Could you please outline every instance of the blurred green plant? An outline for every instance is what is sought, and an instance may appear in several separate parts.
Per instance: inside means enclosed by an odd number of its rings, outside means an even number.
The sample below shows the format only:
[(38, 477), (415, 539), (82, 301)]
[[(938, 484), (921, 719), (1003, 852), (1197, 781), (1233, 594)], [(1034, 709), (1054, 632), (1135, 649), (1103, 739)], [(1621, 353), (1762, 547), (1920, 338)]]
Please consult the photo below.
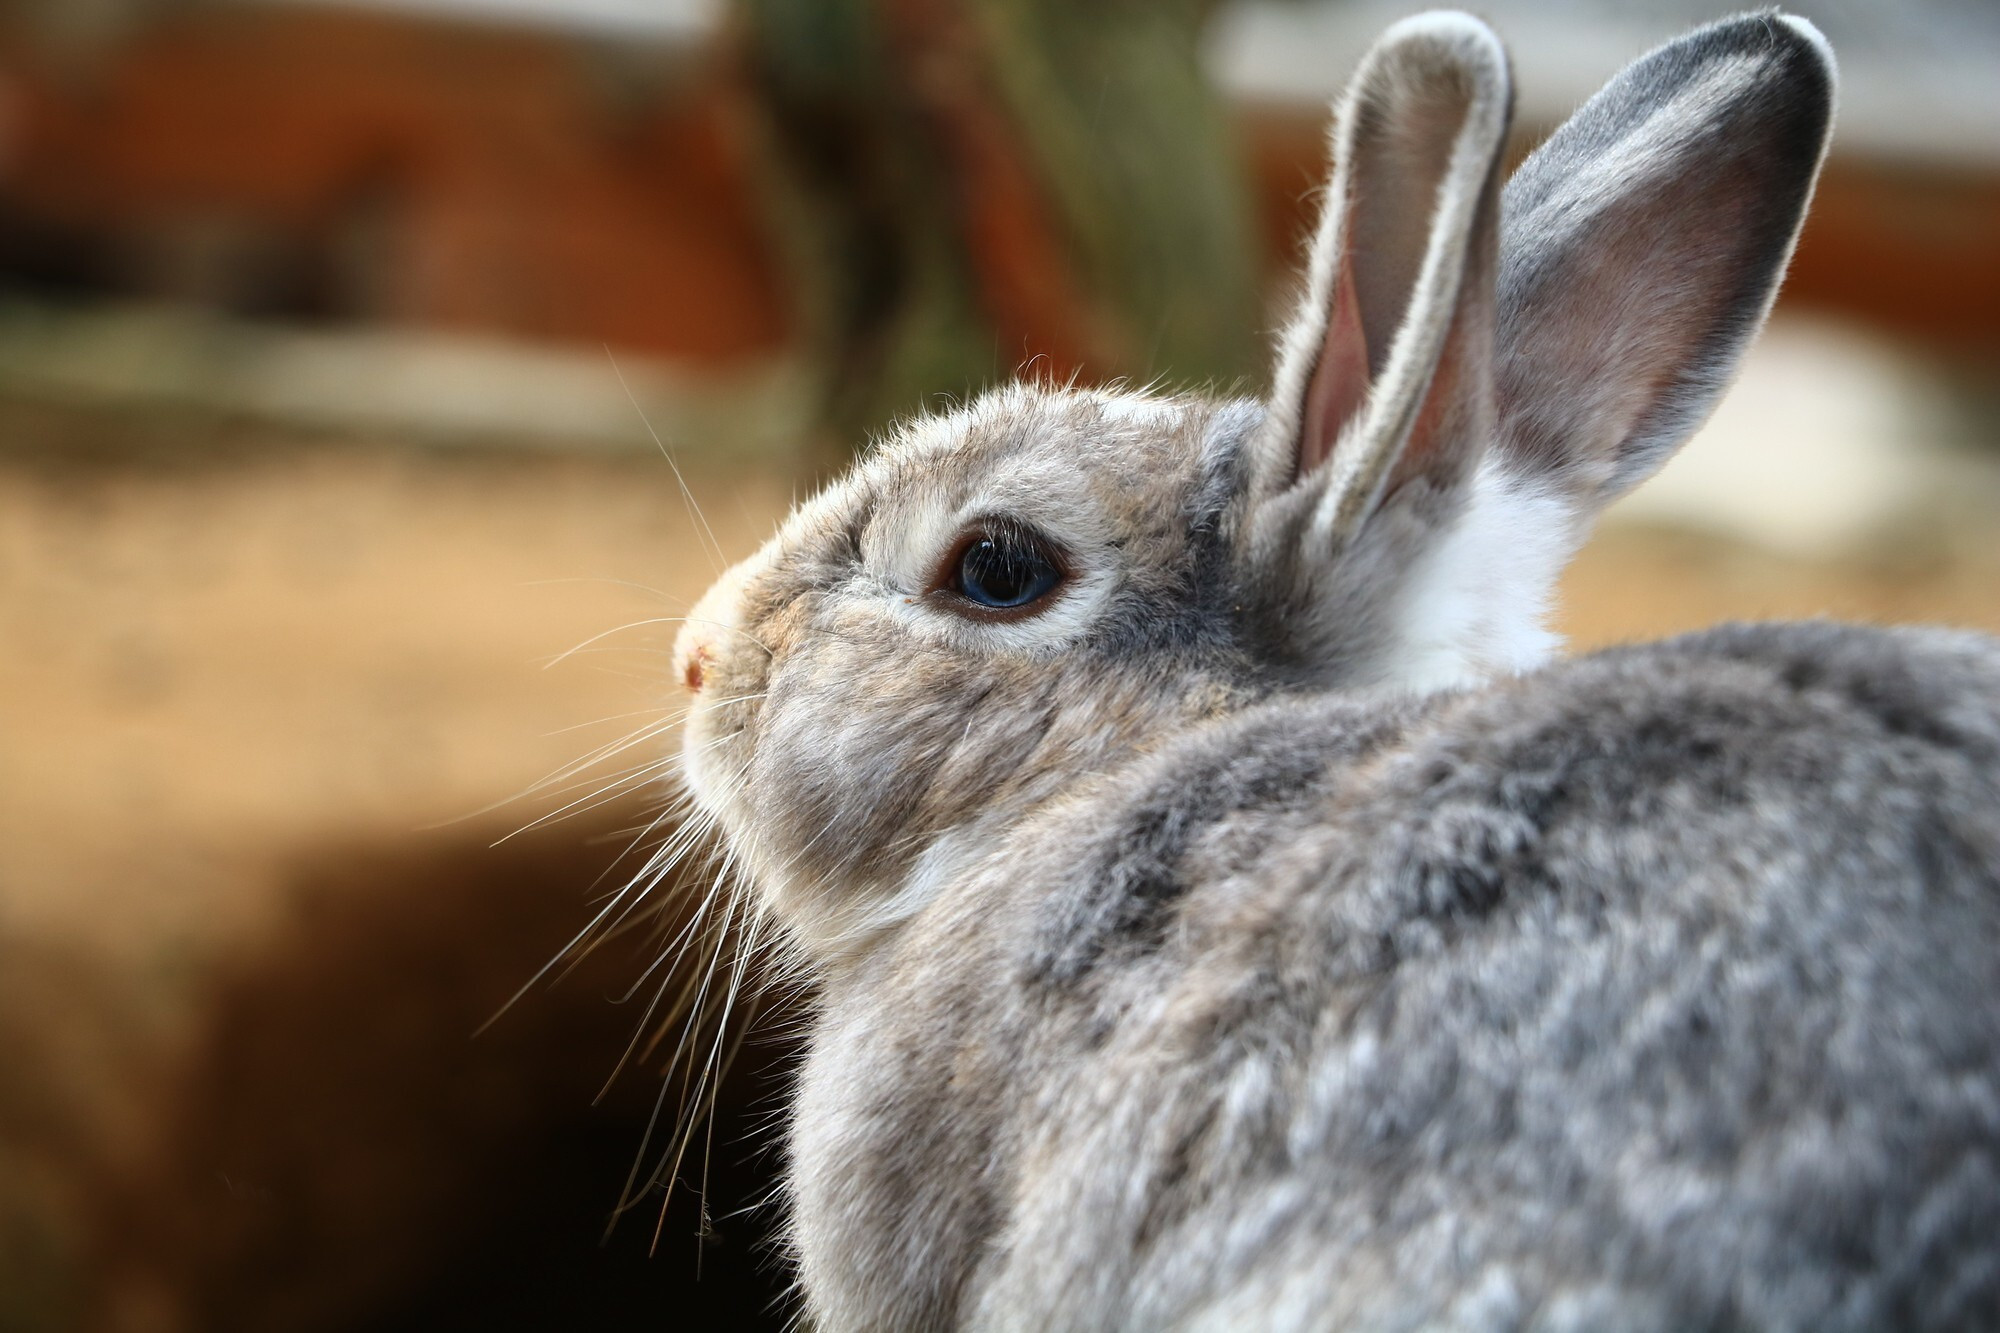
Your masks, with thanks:
[(1258, 297), (1250, 191), (1221, 97), (1205, 82), (1196, 55), (1207, 0), (738, 0), (734, 25), (761, 117), (767, 199), (799, 299), (801, 324), (824, 378), (822, 459), (828, 463), (939, 394), (962, 396), (1017, 373), (1227, 386), (1256, 370)]
[(212, 4), (214, 0), (0, 0), (0, 29), (13, 28), (27, 32), (50, 54), (58, 58), (84, 61), (156, 19)]

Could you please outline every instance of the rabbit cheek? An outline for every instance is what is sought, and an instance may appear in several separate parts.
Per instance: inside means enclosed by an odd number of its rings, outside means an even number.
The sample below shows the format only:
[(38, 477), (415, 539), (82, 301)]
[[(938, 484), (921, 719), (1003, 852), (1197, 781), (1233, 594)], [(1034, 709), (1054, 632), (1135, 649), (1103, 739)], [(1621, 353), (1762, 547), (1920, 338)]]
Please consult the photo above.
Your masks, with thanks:
[(911, 653), (905, 640), (827, 635), (816, 639), (774, 670), (746, 785), (757, 841), (767, 849), (775, 873), (760, 877), (760, 888), (773, 909), (811, 952), (827, 958), (888, 922), (925, 850), (965, 817), (965, 801), (940, 810), (934, 800), (940, 788), (954, 786), (954, 766), (972, 763), (962, 751), (980, 693), (991, 688), (963, 663), (938, 655)]

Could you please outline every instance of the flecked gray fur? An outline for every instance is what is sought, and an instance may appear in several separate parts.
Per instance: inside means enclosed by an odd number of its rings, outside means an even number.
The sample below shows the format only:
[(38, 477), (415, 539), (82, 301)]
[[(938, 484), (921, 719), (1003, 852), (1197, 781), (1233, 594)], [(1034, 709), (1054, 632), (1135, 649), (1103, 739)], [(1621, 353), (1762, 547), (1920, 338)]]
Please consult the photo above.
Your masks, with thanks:
[[(801, 1091), (795, 1152), (836, 1161), (844, 1246), (954, 1281), (880, 1305), (901, 1325), (1030, 1328), (1977, 1329), (2000, 1320), (2000, 670), (2000, 649), (1976, 635), (1745, 625), (1585, 658), (1499, 688), (1385, 708), (1284, 698), (1186, 734), (1103, 791), (1024, 825), (969, 883), (833, 989)], [(853, 1063), (868, 1067), (868, 1100), (837, 1117), (844, 1136), (863, 1123), (868, 1145), (822, 1141), (818, 1100), (828, 1088), (851, 1101)], [(853, 994), (870, 1015), (923, 1013), (922, 1025), (843, 1022)]]

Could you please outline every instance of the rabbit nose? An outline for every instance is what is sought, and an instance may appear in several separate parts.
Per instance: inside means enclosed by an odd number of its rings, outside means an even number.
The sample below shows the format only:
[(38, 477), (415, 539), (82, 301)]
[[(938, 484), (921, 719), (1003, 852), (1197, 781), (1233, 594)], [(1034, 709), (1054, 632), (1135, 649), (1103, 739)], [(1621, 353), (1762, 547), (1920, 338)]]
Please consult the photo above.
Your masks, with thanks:
[(690, 646), (685, 655), (685, 661), (682, 676), (685, 685), (690, 692), (699, 692), (703, 684), (705, 668), (708, 662), (708, 653), (703, 645), (697, 643)]
[(725, 635), (746, 635), (739, 627), (741, 612), (741, 589), (748, 572), (747, 561), (724, 573), (681, 621), (679, 632), (674, 643), (672, 664), (675, 673), (690, 692), (699, 693), (710, 678), (730, 665), (723, 650)]

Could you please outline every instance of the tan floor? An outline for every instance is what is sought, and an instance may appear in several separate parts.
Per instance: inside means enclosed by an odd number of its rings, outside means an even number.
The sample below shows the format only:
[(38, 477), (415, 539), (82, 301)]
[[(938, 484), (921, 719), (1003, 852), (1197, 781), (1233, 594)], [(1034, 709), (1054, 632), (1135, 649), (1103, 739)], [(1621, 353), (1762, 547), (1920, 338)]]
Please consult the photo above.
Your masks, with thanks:
[[(148, 948), (192, 918), (205, 930), (258, 912), (214, 871), (259, 850), (360, 830), (408, 830), (474, 813), (677, 701), (662, 663), (676, 627), (669, 622), (715, 573), (660, 460), (470, 458), (344, 449), (283, 453), (257, 462), (128, 469), (0, 468), (0, 735), (0, 875), (8, 917), (22, 927), (82, 934), (109, 948)], [(786, 494), (771, 483), (737, 478), (706, 486), (718, 539), (737, 552), (759, 541)], [(600, 634), (602, 638), (552, 667), (550, 660)]]

